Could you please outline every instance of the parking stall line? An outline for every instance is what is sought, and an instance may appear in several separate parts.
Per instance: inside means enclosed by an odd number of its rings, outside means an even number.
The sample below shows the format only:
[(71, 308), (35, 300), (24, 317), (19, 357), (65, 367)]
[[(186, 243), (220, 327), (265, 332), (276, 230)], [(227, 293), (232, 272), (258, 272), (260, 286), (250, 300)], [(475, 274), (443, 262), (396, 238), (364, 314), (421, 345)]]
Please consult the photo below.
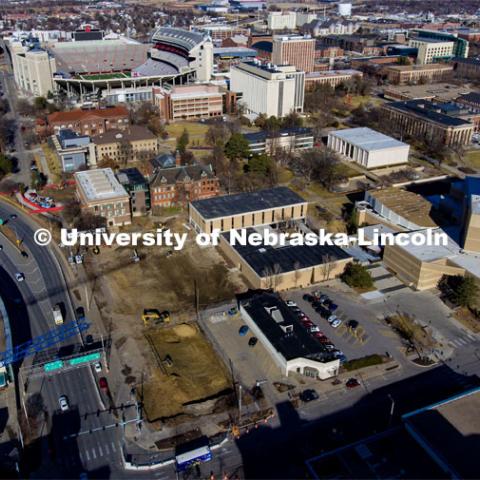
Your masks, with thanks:
[(97, 446), (99, 453), (99, 457), (102, 457), (103, 455), (103, 451), (101, 446), (99, 445), (97, 445)]
[(111, 454), (110, 453), (109, 449), (108, 444), (105, 443), (104, 446), (106, 456), (107, 455)]
[(116, 449), (115, 444), (112, 440), (111, 445), (113, 452), (116, 452)]
[(85, 454), (88, 462), (90, 461), (90, 455), (88, 450), (85, 450)]
[(92, 447), (92, 453), (93, 459), (96, 459), (97, 457), (96, 452), (94, 447)]

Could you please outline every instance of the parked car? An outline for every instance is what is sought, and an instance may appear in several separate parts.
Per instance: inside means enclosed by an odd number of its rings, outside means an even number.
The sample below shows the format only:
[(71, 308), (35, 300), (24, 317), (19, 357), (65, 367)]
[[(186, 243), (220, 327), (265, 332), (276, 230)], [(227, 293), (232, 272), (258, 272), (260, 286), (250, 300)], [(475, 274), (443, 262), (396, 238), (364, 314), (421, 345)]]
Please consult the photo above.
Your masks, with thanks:
[(59, 403), (61, 411), (64, 412), (69, 410), (69, 405), (67, 397), (65, 395), (61, 395), (59, 398)]
[(19, 282), (20, 282), (24, 281), (25, 277), (23, 273), (19, 272), (16, 272), (15, 275), (16, 280)]
[(249, 329), (250, 328), (246, 325), (242, 325), (239, 330), (239, 334), (240, 336), (244, 336), (248, 333)]
[(330, 301), (329, 297), (327, 295), (323, 294), (319, 296), (319, 300), (322, 304), (323, 303)]
[(320, 328), (317, 325), (313, 325), (309, 327), (308, 330), (311, 333), (320, 332)]
[(100, 362), (98, 362), (94, 364), (94, 369), (96, 373), (101, 373), (102, 371), (102, 366)]
[(101, 377), (99, 380), (99, 386), (102, 391), (107, 392), (108, 392), (108, 383), (106, 378), (105, 377)]
[(350, 389), (353, 388), (360, 386), (360, 384), (357, 379), (354, 378), (350, 378), (346, 383), (346, 387)]
[(93, 340), (93, 336), (89, 334), (89, 335), (86, 336), (85, 344), (87, 345), (91, 345), (95, 342)]
[(251, 337), (248, 342), (248, 344), (250, 347), (254, 347), (257, 344), (258, 340), (256, 337)]
[(333, 303), (330, 303), (328, 307), (328, 308), (330, 312), (334, 312), (338, 309), (338, 305)]
[(333, 314), (327, 317), (328, 324), (329, 322), (330, 324), (336, 320), (337, 320), (338, 317), (335, 315)]
[(309, 302), (309, 303), (313, 302), (314, 298), (312, 295), (308, 294), (304, 294), (302, 298), (304, 299), (302, 300)]
[(337, 319), (333, 321), (330, 325), (334, 328), (338, 328), (342, 323), (342, 320), (341, 320), (337, 318)]
[(302, 401), (306, 403), (310, 402), (311, 401), (317, 400), (319, 397), (318, 393), (314, 390), (312, 389), (307, 389), (302, 392), (301, 392), (299, 396)]
[(80, 306), (78, 307), (77, 307), (75, 311), (76, 317), (78, 320), (84, 318), (85, 316), (85, 312), (84, 307)]
[(294, 301), (290, 300), (287, 300), (286, 302), (287, 306), (292, 307), (297, 307), (297, 305)]
[(15, 218), (16, 220), (17, 216), (16, 214), (11, 214), (10, 217), (10, 219), (14, 220)]

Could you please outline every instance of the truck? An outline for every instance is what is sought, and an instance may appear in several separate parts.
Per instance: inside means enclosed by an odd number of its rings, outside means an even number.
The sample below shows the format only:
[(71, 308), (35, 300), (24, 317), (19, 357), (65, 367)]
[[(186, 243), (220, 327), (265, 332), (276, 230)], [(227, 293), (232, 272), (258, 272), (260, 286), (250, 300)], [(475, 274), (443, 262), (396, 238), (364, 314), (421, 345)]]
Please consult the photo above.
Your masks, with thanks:
[(63, 314), (62, 313), (60, 304), (56, 304), (53, 309), (53, 314), (54, 320), (56, 325), (62, 325), (64, 322)]

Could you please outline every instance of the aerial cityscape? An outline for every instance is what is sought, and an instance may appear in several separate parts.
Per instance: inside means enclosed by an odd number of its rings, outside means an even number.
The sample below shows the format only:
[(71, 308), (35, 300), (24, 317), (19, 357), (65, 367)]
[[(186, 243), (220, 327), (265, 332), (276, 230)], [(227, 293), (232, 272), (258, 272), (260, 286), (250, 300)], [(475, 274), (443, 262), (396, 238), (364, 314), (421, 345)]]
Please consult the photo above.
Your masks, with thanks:
[(480, 449), (480, 2), (474, 0), (141, 0), (0, 0), (0, 477), (7, 479), (364, 479), (479, 479), (480, 469), (471, 456)]

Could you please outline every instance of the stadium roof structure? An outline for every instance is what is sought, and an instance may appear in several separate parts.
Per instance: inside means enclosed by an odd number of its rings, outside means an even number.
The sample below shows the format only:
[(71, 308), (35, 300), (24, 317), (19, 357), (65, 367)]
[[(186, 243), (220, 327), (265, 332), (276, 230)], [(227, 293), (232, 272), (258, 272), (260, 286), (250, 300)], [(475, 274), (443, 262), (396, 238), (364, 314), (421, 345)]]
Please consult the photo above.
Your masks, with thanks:
[(73, 42), (60, 42), (49, 45), (48, 50), (50, 54), (54, 56), (56, 64), (57, 73), (67, 76), (92, 73), (100, 73), (129, 71), (144, 63), (151, 45), (146, 44), (142, 44), (124, 39), (108, 40)]
[(152, 37), (152, 41), (156, 42), (172, 44), (183, 48), (189, 51), (206, 39), (208, 35), (198, 32), (187, 31), (187, 30), (168, 27), (161, 27), (156, 31)]

